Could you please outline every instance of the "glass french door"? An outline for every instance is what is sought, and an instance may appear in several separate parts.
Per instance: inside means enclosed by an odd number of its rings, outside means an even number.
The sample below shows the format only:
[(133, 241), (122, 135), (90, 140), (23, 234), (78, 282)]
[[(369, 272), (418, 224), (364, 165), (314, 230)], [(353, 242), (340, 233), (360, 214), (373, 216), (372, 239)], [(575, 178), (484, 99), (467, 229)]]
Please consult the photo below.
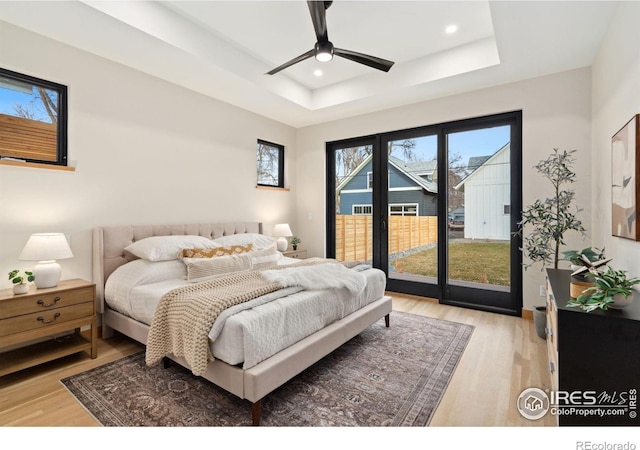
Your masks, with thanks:
[(327, 205), (327, 256), (342, 260), (363, 260), (386, 272), (388, 290), (435, 298), (444, 303), (517, 315), (521, 314), (521, 259), (518, 238), (514, 235), (519, 217), (511, 211), (521, 211), (520, 163), (521, 133), (521, 113), (516, 112), (382, 134), (358, 139), (327, 144)]

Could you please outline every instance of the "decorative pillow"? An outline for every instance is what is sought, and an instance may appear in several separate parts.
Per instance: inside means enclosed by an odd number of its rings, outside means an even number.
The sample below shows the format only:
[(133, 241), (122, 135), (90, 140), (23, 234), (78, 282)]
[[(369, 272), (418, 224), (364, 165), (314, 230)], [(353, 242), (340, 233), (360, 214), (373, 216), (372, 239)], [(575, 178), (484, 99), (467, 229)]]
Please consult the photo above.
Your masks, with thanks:
[(182, 254), (182, 258), (208, 258), (225, 256), (250, 252), (254, 249), (252, 244), (247, 245), (236, 245), (212, 248), (205, 248), (183, 249)]
[(172, 235), (168, 236), (154, 236), (142, 239), (127, 246), (125, 250), (138, 257), (144, 259), (151, 261), (163, 261), (177, 259), (181, 258), (182, 250), (186, 248), (213, 248), (221, 246), (214, 241), (204, 236), (188, 235)]
[(186, 279), (189, 281), (203, 281), (208, 279), (235, 272), (246, 271), (251, 270), (251, 260), (247, 253), (238, 255), (232, 255), (210, 258), (184, 258), (183, 261), (186, 265), (187, 273)]
[(277, 261), (283, 257), (275, 248), (269, 248), (267, 249), (245, 253), (209, 258), (183, 258), (187, 271), (186, 279), (190, 281), (203, 281), (208, 279), (235, 272), (261, 269), (277, 265)]
[(251, 258), (252, 268), (254, 270), (260, 269), (276, 265), (278, 261), (283, 257), (281, 253), (277, 251), (276, 247), (272, 247), (267, 249), (253, 252), (249, 253), (249, 257)]
[(255, 233), (241, 233), (237, 234), (224, 236), (214, 239), (214, 242), (218, 243), (220, 246), (243, 245), (252, 244), (255, 251), (277, 246), (276, 245), (276, 241), (274, 237)]

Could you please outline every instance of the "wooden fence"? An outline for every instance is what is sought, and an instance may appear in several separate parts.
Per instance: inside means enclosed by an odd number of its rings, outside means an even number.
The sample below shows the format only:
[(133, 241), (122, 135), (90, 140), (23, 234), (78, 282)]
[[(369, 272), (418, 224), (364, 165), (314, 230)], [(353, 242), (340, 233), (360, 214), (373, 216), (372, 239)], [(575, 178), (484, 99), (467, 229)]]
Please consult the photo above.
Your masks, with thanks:
[[(372, 216), (362, 215), (336, 215), (336, 259), (341, 261), (352, 260), (372, 260)], [(391, 216), (388, 218), (389, 224), (389, 255), (437, 242), (437, 216)]]
[(0, 154), (10, 157), (36, 159), (44, 161), (57, 161), (57, 143), (56, 139), (57, 125), (13, 116), (0, 114)]

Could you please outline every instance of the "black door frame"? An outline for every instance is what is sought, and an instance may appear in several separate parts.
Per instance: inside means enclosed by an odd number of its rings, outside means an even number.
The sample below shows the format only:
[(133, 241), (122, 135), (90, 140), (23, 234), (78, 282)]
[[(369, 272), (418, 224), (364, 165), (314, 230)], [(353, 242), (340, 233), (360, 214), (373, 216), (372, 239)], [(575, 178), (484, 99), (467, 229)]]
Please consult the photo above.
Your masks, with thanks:
[[(335, 149), (368, 145), (373, 145), (373, 161), (374, 185), (372, 202), (373, 210), (372, 232), (374, 237), (373, 244), (373, 266), (383, 270), (387, 276), (387, 290), (425, 297), (436, 298), (440, 303), (519, 316), (522, 309), (522, 240), (515, 232), (521, 219), (522, 201), (522, 110), (503, 113), (390, 132), (326, 143), (326, 199), (327, 203), (326, 222), (326, 257), (335, 257)], [(438, 245), (438, 274), (437, 285), (389, 278), (388, 261), (387, 213), (388, 193), (387, 187), (388, 180), (386, 144), (391, 141), (438, 134), (438, 192), (447, 192), (447, 159), (446, 136), (450, 133), (490, 127), (510, 124), (511, 128), (510, 154), (511, 170), (510, 176), (511, 214), (510, 218), (511, 234), (510, 270), (511, 282), (509, 293), (447, 284), (448, 230), (444, 219), (438, 222), (438, 242), (445, 245)], [(438, 217), (447, 218), (446, 199), (438, 195)], [(474, 301), (465, 301), (471, 297)]]

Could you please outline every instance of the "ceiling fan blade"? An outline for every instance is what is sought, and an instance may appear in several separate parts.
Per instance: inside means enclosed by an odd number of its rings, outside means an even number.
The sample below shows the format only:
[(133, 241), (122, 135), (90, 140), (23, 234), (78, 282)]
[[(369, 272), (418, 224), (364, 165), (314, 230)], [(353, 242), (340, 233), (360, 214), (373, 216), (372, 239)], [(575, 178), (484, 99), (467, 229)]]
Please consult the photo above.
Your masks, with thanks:
[(394, 62), (384, 59), (348, 50), (336, 48), (334, 46), (334, 55), (336, 55), (373, 68), (386, 72), (388, 72), (394, 64)]
[(290, 66), (307, 59), (313, 57), (315, 53), (314, 48), (305, 53), (267, 72), (268, 75), (272, 75)]
[(328, 41), (328, 36), (326, 22), (326, 8), (330, 7), (330, 2), (318, 1), (307, 1), (308, 6), (313, 24), (316, 36), (318, 42), (323, 42)]

